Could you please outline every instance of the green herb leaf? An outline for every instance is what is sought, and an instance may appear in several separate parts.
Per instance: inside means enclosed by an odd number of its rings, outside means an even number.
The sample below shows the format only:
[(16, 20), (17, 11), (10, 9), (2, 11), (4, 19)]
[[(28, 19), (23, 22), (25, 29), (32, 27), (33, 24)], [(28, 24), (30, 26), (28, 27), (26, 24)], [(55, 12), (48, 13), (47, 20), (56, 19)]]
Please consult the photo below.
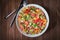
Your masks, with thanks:
[(37, 9), (35, 8), (31, 8), (31, 10), (35, 11)]
[(37, 24), (33, 23), (33, 27), (37, 27)]

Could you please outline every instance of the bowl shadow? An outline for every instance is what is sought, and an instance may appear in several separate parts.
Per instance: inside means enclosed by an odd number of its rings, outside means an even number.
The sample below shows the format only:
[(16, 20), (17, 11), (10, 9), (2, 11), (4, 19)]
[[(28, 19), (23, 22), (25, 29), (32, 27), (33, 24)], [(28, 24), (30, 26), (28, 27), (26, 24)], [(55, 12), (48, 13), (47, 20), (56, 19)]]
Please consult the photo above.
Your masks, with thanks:
[(49, 32), (50, 30), (55, 28), (57, 24), (57, 16), (56, 18), (57, 14), (57, 11), (53, 9), (49, 8), (51, 9), (47, 8), (44, 7), (48, 13), (49, 17), (49, 24), (48, 28), (46, 32)]

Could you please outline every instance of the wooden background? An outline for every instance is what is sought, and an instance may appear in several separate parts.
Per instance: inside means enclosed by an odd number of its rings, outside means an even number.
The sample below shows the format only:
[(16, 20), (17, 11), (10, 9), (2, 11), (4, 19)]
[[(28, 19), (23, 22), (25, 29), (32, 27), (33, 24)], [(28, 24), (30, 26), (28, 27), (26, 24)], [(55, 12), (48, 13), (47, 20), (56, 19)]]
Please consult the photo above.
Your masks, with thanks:
[(60, 40), (60, 7), (59, 3), (60, 5), (60, 0), (26, 0), (29, 2), (27, 3), (32, 3), (40, 5), (44, 7), (47, 11), (49, 15), (50, 23), (48, 28), (46, 32), (41, 36), (34, 38), (30, 38), (25, 36), (20, 33), (19, 32), (16, 27), (15, 21), (12, 28), (11, 26), (10, 28), (10, 22), (12, 18), (14, 15), (14, 14), (6, 20), (7, 19), (4, 19), (5, 16), (9, 14), (9, 13), (15, 9), (17, 9), (21, 1), (22, 0), (0, 0), (0, 40)]

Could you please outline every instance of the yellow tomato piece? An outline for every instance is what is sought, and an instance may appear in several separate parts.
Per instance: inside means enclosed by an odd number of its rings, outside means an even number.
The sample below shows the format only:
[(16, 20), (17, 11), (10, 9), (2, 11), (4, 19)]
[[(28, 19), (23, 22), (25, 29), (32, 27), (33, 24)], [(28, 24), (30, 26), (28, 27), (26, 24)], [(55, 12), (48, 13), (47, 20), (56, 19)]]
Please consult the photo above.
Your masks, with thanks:
[(35, 28), (35, 33), (39, 33), (40, 28), (39, 30), (39, 28)]
[(40, 13), (40, 10), (38, 9), (35, 10), (37, 11), (35, 12)]
[(43, 24), (46, 24), (47, 21), (44, 17), (43, 22), (44, 20)]
[(33, 19), (36, 20), (35, 16)]
[(35, 33), (38, 33), (38, 30), (35, 30)]

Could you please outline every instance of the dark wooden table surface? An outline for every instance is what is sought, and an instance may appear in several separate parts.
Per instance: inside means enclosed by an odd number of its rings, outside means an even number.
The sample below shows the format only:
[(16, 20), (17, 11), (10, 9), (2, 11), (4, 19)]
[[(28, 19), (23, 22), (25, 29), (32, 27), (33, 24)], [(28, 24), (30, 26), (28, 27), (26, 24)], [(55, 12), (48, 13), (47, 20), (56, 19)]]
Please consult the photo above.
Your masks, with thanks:
[(9, 14), (9, 13), (15, 9), (17, 9), (18, 8), (21, 1), (22, 0), (0, 0), (0, 40), (60, 40), (60, 0), (26, 0), (29, 2), (27, 3), (32, 3), (40, 5), (44, 7), (47, 11), (49, 15), (50, 23), (48, 28), (46, 32), (42, 35), (38, 37), (34, 38), (30, 38), (25, 36), (20, 33), (19, 32), (16, 27), (15, 21), (12, 28), (11, 26), (10, 28), (10, 23), (12, 18), (14, 15), (14, 14), (6, 20), (7, 19), (4, 19), (5, 16)]

